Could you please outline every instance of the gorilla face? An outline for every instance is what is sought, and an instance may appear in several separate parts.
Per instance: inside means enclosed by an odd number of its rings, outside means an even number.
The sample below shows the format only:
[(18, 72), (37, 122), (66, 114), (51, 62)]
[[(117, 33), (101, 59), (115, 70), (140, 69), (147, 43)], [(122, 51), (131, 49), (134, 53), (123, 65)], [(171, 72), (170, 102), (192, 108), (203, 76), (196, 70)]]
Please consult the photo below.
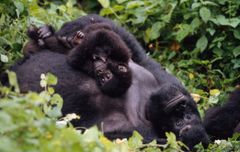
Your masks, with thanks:
[[(170, 131), (174, 132), (178, 139), (182, 141), (192, 150), (193, 146), (201, 142), (205, 146), (207, 146), (209, 142), (209, 139), (203, 126), (198, 112), (195, 103), (191, 97), (184, 94), (178, 87), (170, 85), (163, 85), (157, 92), (152, 95), (148, 110), (148, 117), (153, 124), (156, 130), (160, 136), (164, 136), (166, 131)], [(174, 96), (174, 98), (169, 98)]]

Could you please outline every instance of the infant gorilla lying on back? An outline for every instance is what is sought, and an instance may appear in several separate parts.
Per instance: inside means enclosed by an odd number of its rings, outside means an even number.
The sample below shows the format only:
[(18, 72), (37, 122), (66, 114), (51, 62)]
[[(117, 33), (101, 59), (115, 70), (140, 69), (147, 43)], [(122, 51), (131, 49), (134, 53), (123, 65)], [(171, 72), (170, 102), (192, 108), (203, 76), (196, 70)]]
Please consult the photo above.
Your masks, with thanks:
[[(134, 129), (138, 130), (146, 139), (152, 139), (163, 138), (166, 131), (173, 131), (177, 136), (181, 140), (191, 148), (196, 144), (201, 142), (207, 146), (208, 138), (203, 127), (195, 104), (187, 91), (183, 88), (178, 86), (180, 84), (174, 77), (159, 69), (161, 77), (157, 79), (155, 70), (148, 70), (129, 60), (129, 51), (134, 54), (133, 49), (129, 50), (125, 43), (121, 39), (120, 37), (108, 29), (101, 28), (101, 30), (94, 30), (86, 34), (80, 43), (72, 49), (67, 62), (66, 57), (67, 56), (47, 51), (39, 50), (39, 53), (34, 54), (28, 59), (20, 65), (14, 65), (13, 70), (17, 73), (21, 89), (24, 92), (29, 90), (40, 91), (39, 82), (39, 77), (41, 73), (50, 72), (58, 76), (59, 83), (56, 87), (56, 91), (62, 95), (64, 99), (64, 105), (62, 110), (63, 114), (71, 113), (73, 112), (81, 115), (81, 120), (73, 122), (75, 126), (82, 126), (89, 127), (95, 124), (99, 125), (103, 123), (103, 130), (107, 136), (111, 139), (124, 137), (128, 137)], [(104, 92), (98, 79), (98, 69), (105, 71), (115, 74), (108, 65), (108, 62), (116, 66), (112, 66), (115, 68), (122, 64), (127, 70), (128, 82), (129, 86), (123, 89), (122, 94), (112, 97)], [(103, 41), (96, 39), (98, 34), (103, 35), (100, 37), (107, 38)], [(144, 55), (141, 60), (149, 68)], [(120, 56), (126, 56), (126, 60), (120, 61), (125, 57), (117, 58)], [(110, 82), (108, 78), (103, 82)], [(148, 62), (151, 68), (152, 61)], [(159, 79), (163, 82), (167, 83), (159, 83)]]

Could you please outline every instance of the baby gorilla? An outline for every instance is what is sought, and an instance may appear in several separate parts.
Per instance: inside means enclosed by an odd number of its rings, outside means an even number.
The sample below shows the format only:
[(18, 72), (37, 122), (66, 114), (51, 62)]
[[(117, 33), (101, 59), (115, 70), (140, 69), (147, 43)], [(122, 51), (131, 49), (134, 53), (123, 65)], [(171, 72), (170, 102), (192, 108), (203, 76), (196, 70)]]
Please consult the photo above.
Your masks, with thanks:
[(237, 88), (236, 90), (232, 92), (227, 102), (223, 106), (215, 107), (211, 108), (206, 112), (205, 117), (203, 122), (207, 132), (210, 136), (212, 140), (221, 139), (227, 139), (227, 138), (232, 136), (234, 132), (240, 132), (240, 88)]
[(73, 68), (78, 69), (83, 71), (89, 75), (95, 78), (96, 81), (102, 92), (110, 96), (119, 96), (125, 93), (130, 86), (132, 81), (131, 71), (128, 65), (130, 58), (131, 58), (130, 51), (126, 45), (117, 34), (109, 30), (104, 29), (100, 29), (87, 33), (85, 37), (83, 38), (81, 43), (72, 49), (68, 57), (68, 62)]
[(110, 26), (103, 24), (96, 24), (86, 27), (83, 32), (79, 31), (72, 35), (67, 37), (59, 37), (56, 35), (54, 35), (54, 31), (52, 27), (47, 25), (39, 28), (33, 27), (28, 28), (28, 34), (31, 39), (29, 43), (24, 47), (24, 52), (25, 56), (41, 51), (44, 49), (48, 49), (54, 52), (62, 53), (66, 53), (66, 54), (70, 52), (68, 61), (70, 65), (75, 68), (81, 70), (85, 72), (96, 79), (98, 85), (102, 91), (104, 93), (110, 96), (119, 96), (125, 93), (131, 84), (132, 77), (131, 72), (128, 66), (128, 63), (131, 57), (130, 51), (126, 45), (116, 33), (112, 32)]

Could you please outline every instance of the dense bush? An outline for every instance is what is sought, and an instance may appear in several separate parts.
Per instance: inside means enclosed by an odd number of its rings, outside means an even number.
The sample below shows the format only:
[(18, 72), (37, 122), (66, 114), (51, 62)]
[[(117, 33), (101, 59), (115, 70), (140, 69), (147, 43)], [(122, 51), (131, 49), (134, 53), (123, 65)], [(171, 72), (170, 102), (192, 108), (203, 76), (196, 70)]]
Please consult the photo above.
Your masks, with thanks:
[[(65, 22), (76, 18), (85, 14), (94, 12), (111, 18), (119, 24), (125, 27), (134, 34), (146, 49), (150, 55), (166, 67), (169, 71), (177, 75), (193, 94), (193, 96), (198, 103), (201, 114), (204, 114), (204, 110), (211, 106), (221, 103), (227, 97), (226, 94), (234, 88), (240, 81), (240, 47), (239, 43), (240, 39), (240, 2), (236, 0), (141, 0), (142, 1), (121, 0), (112, 1), (106, 0), (90, 1), (77, 0), (54, 0), (50, 1), (44, 0), (3, 0), (0, 4), (0, 73), (22, 56), (21, 49), (27, 41), (26, 30), (29, 25), (34, 24), (38, 26), (45, 24), (51, 24), (57, 29)], [(40, 82), (43, 87), (43, 91), (39, 94), (33, 92), (26, 94), (20, 94), (13, 73), (9, 72), (11, 80), (11, 88), (0, 86), (0, 151), (8, 152), (13, 151), (32, 151), (60, 151), (142, 151), (178, 151), (182, 145), (180, 142), (176, 142), (175, 137), (172, 133), (167, 134), (169, 142), (165, 145), (156, 145), (154, 141), (148, 145), (142, 144), (140, 135), (135, 132), (131, 139), (127, 140), (119, 140), (112, 142), (106, 139), (95, 127), (88, 130), (83, 134), (76, 130), (68, 123), (69, 119), (78, 118), (74, 114), (59, 120), (57, 118), (61, 115), (60, 110), (62, 102), (61, 97), (55, 93), (51, 86), (56, 83), (56, 79), (51, 75), (42, 76), (42, 81)], [(240, 147), (240, 143), (237, 141), (238, 135), (227, 141), (217, 141), (206, 150), (200, 145), (197, 146), (199, 151), (237, 151)]]

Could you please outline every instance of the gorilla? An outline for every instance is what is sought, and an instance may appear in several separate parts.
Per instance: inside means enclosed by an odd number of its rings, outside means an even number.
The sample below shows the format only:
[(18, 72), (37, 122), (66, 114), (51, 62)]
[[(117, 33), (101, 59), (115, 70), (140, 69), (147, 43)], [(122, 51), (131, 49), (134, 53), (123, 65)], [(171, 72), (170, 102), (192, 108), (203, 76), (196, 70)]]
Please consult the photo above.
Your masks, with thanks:
[[(13, 69), (17, 73), (19, 81), (23, 91), (33, 90), (40, 91), (37, 85), (39, 81), (35, 79), (39, 73), (51, 72), (59, 77), (59, 82), (64, 84), (58, 89), (59, 84), (56, 89), (64, 98), (63, 114), (74, 112), (81, 115), (82, 120), (72, 123), (76, 126), (83, 126), (88, 127), (94, 124), (99, 125), (102, 121), (106, 128), (103, 127), (103, 132), (111, 139), (124, 137), (128, 137), (134, 129), (139, 131), (146, 139), (160, 138), (165, 137), (164, 133), (167, 131), (173, 131), (177, 136), (181, 140), (191, 148), (196, 144), (200, 142), (207, 146), (209, 139), (204, 129), (195, 103), (190, 95), (176, 78), (168, 73), (156, 62), (147, 56), (144, 50), (133, 36), (122, 28), (115, 25), (111, 20), (100, 17), (96, 15), (88, 15), (71, 22), (65, 23), (60, 30), (47, 38), (54, 38), (59, 44), (61, 51), (54, 49), (54, 42), (53, 48), (49, 47), (50, 51), (44, 50), (40, 46), (39, 51), (31, 50), (38, 53), (32, 55), (21, 65), (15, 65)], [(103, 94), (101, 89), (97, 93), (91, 94), (97, 90), (95, 87), (107, 83), (98, 82), (98, 66), (104, 71), (105, 78), (110, 72), (110, 79), (106, 77), (106, 82), (110, 82), (111, 78), (111, 72), (114, 78), (115, 76), (114, 70), (107, 66), (106, 60), (110, 61), (114, 59), (117, 65), (123, 65), (131, 75), (131, 86), (125, 88), (122, 94), (113, 97), (108, 94)], [(87, 40), (94, 31), (110, 31), (114, 32), (113, 36), (119, 35), (125, 46), (130, 52), (131, 58), (127, 65), (125, 61), (124, 65), (111, 55), (125, 51), (110, 50), (110, 55), (109, 55), (108, 46), (104, 45), (102, 41), (100, 46), (96, 41), (89, 41)], [(95, 51), (90, 51), (90, 57), (85, 61), (80, 52), (89, 53), (83, 50), (83, 44), (89, 44), (89, 47)], [(90, 77), (86, 78), (93, 80), (92, 84), (88, 81), (81, 81), (84, 74)], [(28, 76), (26, 71), (34, 71), (38, 68), (40, 71), (33, 73)], [(37, 38), (35, 43), (40, 40), (47, 44), (47, 39)], [(109, 45), (108, 41), (113, 44), (110, 46), (119, 45), (113, 41), (107, 40), (106, 44)], [(44, 63), (39, 64), (36, 58), (44, 60)], [(92, 68), (86, 69), (89, 60)], [(65, 64), (58, 70), (56, 65), (61, 64)], [(79, 90), (80, 86), (84, 86), (87, 90)], [(74, 72), (80, 73), (76, 79)], [(89, 70), (93, 74), (95, 79), (89, 74)], [(75, 93), (70, 91), (70, 88), (74, 88)], [(85, 30), (89, 28), (95, 30)], [(81, 38), (75, 41), (77, 37)], [(99, 45), (97, 48), (93, 45)], [(63, 46), (68, 49), (62, 49)], [(70, 86), (66, 85), (65, 83), (72, 85)], [(50, 66), (48, 70), (46, 66)], [(93, 81), (95, 85), (92, 87)], [(87, 42), (93, 42), (92, 44)], [(111, 49), (116, 47), (110, 47)]]
[(213, 107), (207, 110), (206, 114), (205, 115), (203, 123), (206, 130), (212, 140), (221, 139), (227, 139), (227, 138), (232, 136), (236, 132), (240, 133), (240, 88), (237, 88), (236, 90), (231, 93), (228, 100), (223, 106)]
[[(102, 92), (111, 96), (117, 96), (121, 95), (126, 92), (127, 88), (129, 88), (131, 84), (131, 73), (128, 65), (131, 55), (129, 50), (119, 36), (108, 28), (108, 26), (103, 24), (104, 25), (91, 25), (84, 30), (84, 33), (79, 31), (76, 34), (71, 40), (72, 44), (67, 44), (72, 46), (75, 45), (76, 47), (67, 49), (63, 44), (69, 42), (65, 39), (60, 43), (55, 35), (52, 35), (52, 30), (51, 26), (44, 26), (38, 29), (35, 27), (30, 27), (28, 30), (28, 34), (31, 39), (24, 48), (24, 54), (27, 58), (31, 54), (41, 51), (41, 49), (49, 49), (52, 51), (60, 53), (68, 53), (70, 50), (69, 57), (69, 64), (73, 67), (77, 69), (82, 70), (90, 76), (96, 79), (98, 85), (102, 91)], [(83, 35), (77, 40), (76, 40), (79, 35)], [(50, 36), (49, 39), (45, 37)], [(77, 46), (81, 42), (83, 43)]]

